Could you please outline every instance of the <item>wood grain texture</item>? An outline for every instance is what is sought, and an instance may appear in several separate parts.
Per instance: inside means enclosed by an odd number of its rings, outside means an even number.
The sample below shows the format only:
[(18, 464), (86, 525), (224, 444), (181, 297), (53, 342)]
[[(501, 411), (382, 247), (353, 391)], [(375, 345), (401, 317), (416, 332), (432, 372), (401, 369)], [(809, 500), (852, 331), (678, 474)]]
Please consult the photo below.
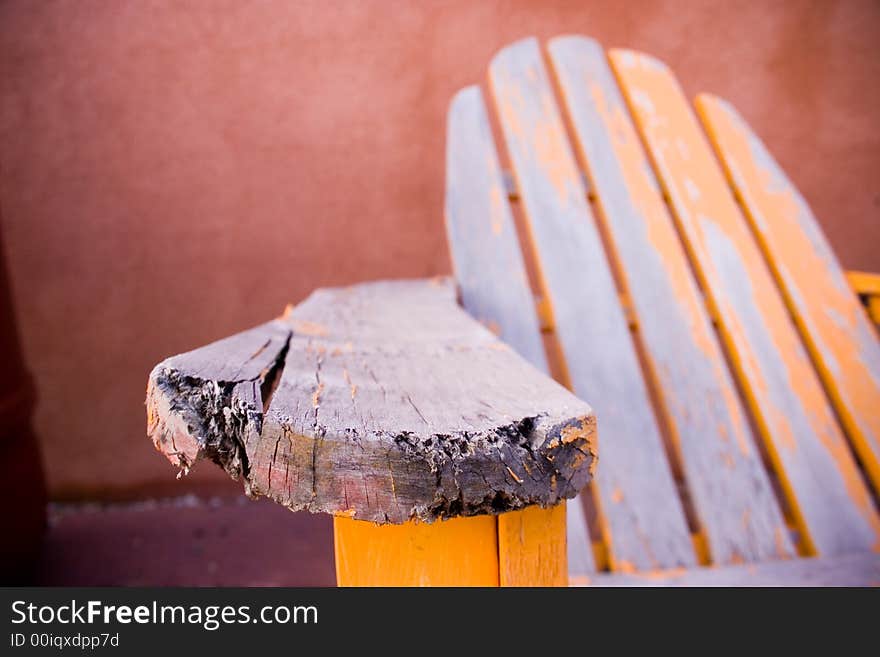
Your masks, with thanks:
[(379, 525), (343, 517), (334, 517), (334, 537), (337, 584), (343, 586), (499, 586), (499, 562), (496, 518), (488, 515), (469, 518), (457, 518), (429, 524), (414, 521), (399, 525)]
[(630, 586), (653, 587), (867, 587), (880, 587), (880, 555), (867, 553), (834, 557), (800, 559), (785, 561), (772, 561), (756, 564), (711, 568), (678, 569), (673, 571), (648, 573), (601, 575), (572, 581), (573, 586)]
[(550, 508), (530, 507), (498, 516), (499, 581), (501, 586), (568, 586), (569, 570), (567, 566), (566, 529), (566, 502)]
[(809, 206), (758, 137), (728, 102), (710, 95), (701, 95), (696, 102), (696, 107), (725, 172), (739, 199), (750, 226), (777, 282), (844, 427), (876, 489), (880, 492), (880, 340), (859, 299), (851, 290), (845, 274)]
[[(542, 372), (549, 374), (537, 313), (508, 199), (508, 184), (500, 167), (485, 106), (479, 88), (473, 85), (460, 91), (450, 105), (447, 130), (446, 192), (445, 215), (449, 247), (462, 304), (469, 313), (488, 327)], [(574, 573), (583, 574), (595, 571), (589, 534), (580, 501), (576, 497), (568, 512), (570, 564)]]
[(880, 545), (880, 524), (868, 492), (780, 294), (706, 140), (673, 74), (660, 62), (648, 56), (630, 51), (612, 51), (609, 57), (670, 202), (679, 229), (702, 284), (720, 324), (721, 334), (730, 352), (758, 426), (791, 504), (809, 552), (830, 556), (875, 549)]
[(582, 37), (562, 37), (550, 41), (550, 57), (573, 129), (575, 145), (585, 166), (623, 278), (672, 437), (680, 458), (691, 497), (713, 563), (726, 564), (791, 556), (795, 554), (784, 521), (699, 291), (654, 175), (600, 44)]
[(610, 550), (611, 568), (627, 570), (692, 565), (696, 562), (689, 534), (627, 324), (598, 233), (586, 201), (586, 196), (542, 62), (537, 40), (527, 38), (504, 49), (491, 61), (490, 81), (535, 252), (541, 288), (552, 311), (554, 325), (575, 393), (589, 398), (602, 420), (602, 467), (597, 480), (601, 510), (599, 527)]
[(211, 458), (236, 478), (241, 477), (250, 496), (264, 495), (291, 509), (338, 514), (381, 523), (498, 513), (534, 504), (549, 506), (574, 495), (589, 481), (595, 460), (595, 419), (589, 406), (536, 370), (456, 305), (453, 287), (442, 278), (429, 281), (384, 282), (317, 291), (282, 318), (200, 349), (162, 361), (150, 375), (148, 391), (148, 432), (157, 448), (185, 472), (201, 457)]

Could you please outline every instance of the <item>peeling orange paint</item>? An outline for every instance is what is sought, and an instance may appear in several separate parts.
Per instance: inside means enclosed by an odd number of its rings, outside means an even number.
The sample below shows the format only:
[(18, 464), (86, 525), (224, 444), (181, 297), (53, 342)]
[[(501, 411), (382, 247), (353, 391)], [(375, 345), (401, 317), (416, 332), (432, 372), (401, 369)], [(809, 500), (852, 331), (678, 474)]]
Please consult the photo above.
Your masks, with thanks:
[[(347, 385), (349, 386), (351, 399), (353, 401), (357, 395), (358, 386), (351, 381), (350, 375), (347, 368), (343, 367), (343, 377)], [(393, 478), (392, 483), (393, 485)]]
[(787, 558), (786, 539), (786, 528), (778, 527), (774, 530), (775, 536), (777, 549), (777, 553), (780, 558)]
[(490, 189), (490, 218), (492, 234), (498, 236), (502, 234), (506, 217), (504, 204), (507, 202), (506, 195), (496, 183)]
[[(806, 543), (821, 552), (873, 546), (880, 536), (880, 522), (820, 384), (763, 257), (737, 207), (719, 167), (675, 79), (665, 67), (645, 55), (613, 50), (610, 59), (668, 194), (678, 226), (695, 267), (719, 319), (721, 334), (731, 353), (758, 426), (797, 517)], [(804, 247), (800, 237), (792, 239)], [(791, 212), (782, 204), (781, 212)]]
[[(773, 535), (765, 527), (784, 523), (766, 478), (762, 489), (752, 486), (764, 467), (751, 445), (751, 433), (725, 366), (724, 358), (651, 166), (609, 73), (603, 76), (604, 53), (578, 37), (562, 37), (551, 42), (550, 54), (575, 134), (574, 144), (584, 166), (599, 210), (598, 216), (609, 237), (606, 250), (622, 278), (624, 302), (631, 307), (636, 330), (643, 338), (649, 380), (654, 384), (671, 443), (684, 468), (685, 479), (703, 535), (690, 541), (701, 562), (708, 562), (710, 541), (724, 564), (736, 543), (726, 538), (727, 527), (737, 520), (743, 504), (759, 508), (761, 521), (754, 524), (754, 535), (742, 537), (742, 546), (754, 559), (774, 555)], [(705, 402), (712, 407), (696, 409), (694, 397), (703, 382), (707, 385)], [(720, 484), (701, 485), (712, 465)], [(730, 442), (735, 435), (738, 451), (716, 443)], [(736, 494), (747, 485), (754, 496)], [(619, 501), (619, 491), (611, 489), (611, 502)], [(738, 467), (740, 462), (750, 462), (749, 467)], [(729, 497), (717, 491), (731, 490)]]
[(327, 327), (314, 322), (297, 319), (291, 320), (291, 324), (295, 332), (302, 335), (317, 337), (322, 337), (327, 336), (329, 332)]
[(483, 326), (493, 334), (499, 336), (501, 332), (501, 327), (497, 322), (493, 320), (481, 319), (480, 322)]
[(320, 404), (320, 397), (323, 392), (324, 388), (324, 383), (322, 382), (317, 384), (312, 396), (312, 405), (314, 409), (318, 409)]
[(673, 569), (643, 571), (639, 573), (639, 577), (643, 578), (648, 581), (656, 581), (679, 577), (686, 575), (688, 570), (684, 568), (671, 568)]
[(631, 562), (624, 560), (620, 560), (617, 565), (617, 571), (624, 573), (631, 574), (636, 572), (636, 568)]
[(746, 216), (797, 321), (798, 326), (849, 435), (863, 461), (876, 489), (880, 492), (880, 346), (857, 298), (850, 290), (844, 275), (805, 201), (773, 160), (763, 145), (729, 104), (713, 96), (703, 95), (697, 99), (697, 108), (725, 167), (728, 178), (742, 201)]

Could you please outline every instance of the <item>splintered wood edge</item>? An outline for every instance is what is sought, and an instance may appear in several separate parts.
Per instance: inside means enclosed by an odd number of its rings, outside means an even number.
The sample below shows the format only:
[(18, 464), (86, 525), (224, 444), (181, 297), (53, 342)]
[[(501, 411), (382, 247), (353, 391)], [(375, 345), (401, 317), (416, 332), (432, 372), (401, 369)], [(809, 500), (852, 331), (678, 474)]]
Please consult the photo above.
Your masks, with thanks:
[[(414, 519), (429, 522), (450, 517), (495, 514), (534, 505), (548, 507), (575, 495), (590, 481), (596, 462), (596, 421), (590, 407), (545, 377), (463, 313), (450, 295), (448, 312), (461, 314), (479, 335), (472, 348), (482, 350), (507, 371), (541, 383), (536, 389), (548, 394), (551, 410), (514, 415), (512, 420), (471, 431), (450, 431), (440, 425), (416, 432), (411, 426), (388, 426), (361, 436), (350, 428), (295, 426), (275, 408), (279, 400), (274, 392), (285, 366), (290, 368), (301, 352), (311, 350), (320, 328), (287, 309), (283, 317), (197, 350), (166, 359), (155, 367), (149, 377), (146, 402), (148, 434), (157, 449), (185, 475), (200, 459), (211, 459), (236, 480), (241, 479), (249, 497), (266, 496), (294, 511), (323, 512), (381, 523), (401, 523)], [(299, 397), (283, 403), (309, 408), (314, 400), (302, 390)], [(335, 291), (318, 290), (309, 300)], [(353, 480), (364, 493), (352, 494)]]

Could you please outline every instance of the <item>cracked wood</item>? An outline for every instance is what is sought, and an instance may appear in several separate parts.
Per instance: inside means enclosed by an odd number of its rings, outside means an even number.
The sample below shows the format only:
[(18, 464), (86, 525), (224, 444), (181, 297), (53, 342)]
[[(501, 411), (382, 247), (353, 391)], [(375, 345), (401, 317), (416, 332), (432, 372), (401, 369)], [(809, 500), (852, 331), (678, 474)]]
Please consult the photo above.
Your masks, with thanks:
[(443, 279), (425, 281), (396, 281), (320, 290), (280, 318), (202, 348), (164, 360), (150, 373), (147, 398), (148, 433), (157, 448), (185, 474), (202, 457), (215, 461), (234, 478), (241, 478), (249, 495), (266, 496), (291, 509), (324, 512), (383, 523), (500, 513), (533, 504), (548, 506), (575, 495), (590, 479), (595, 462), (595, 418), (589, 406), (536, 370), (457, 306), (452, 286)]

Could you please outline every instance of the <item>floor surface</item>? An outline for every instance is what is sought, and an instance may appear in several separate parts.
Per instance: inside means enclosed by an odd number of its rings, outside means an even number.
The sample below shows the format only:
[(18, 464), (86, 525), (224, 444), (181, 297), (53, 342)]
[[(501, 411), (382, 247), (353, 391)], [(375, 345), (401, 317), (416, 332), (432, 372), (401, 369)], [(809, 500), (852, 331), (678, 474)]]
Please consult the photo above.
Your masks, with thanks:
[(35, 575), (38, 585), (90, 586), (335, 586), (331, 520), (329, 516), (294, 513), (265, 500), (252, 501), (244, 497), (227, 498), (186, 496), (178, 498), (101, 506), (95, 505), (51, 505), (49, 530)]

